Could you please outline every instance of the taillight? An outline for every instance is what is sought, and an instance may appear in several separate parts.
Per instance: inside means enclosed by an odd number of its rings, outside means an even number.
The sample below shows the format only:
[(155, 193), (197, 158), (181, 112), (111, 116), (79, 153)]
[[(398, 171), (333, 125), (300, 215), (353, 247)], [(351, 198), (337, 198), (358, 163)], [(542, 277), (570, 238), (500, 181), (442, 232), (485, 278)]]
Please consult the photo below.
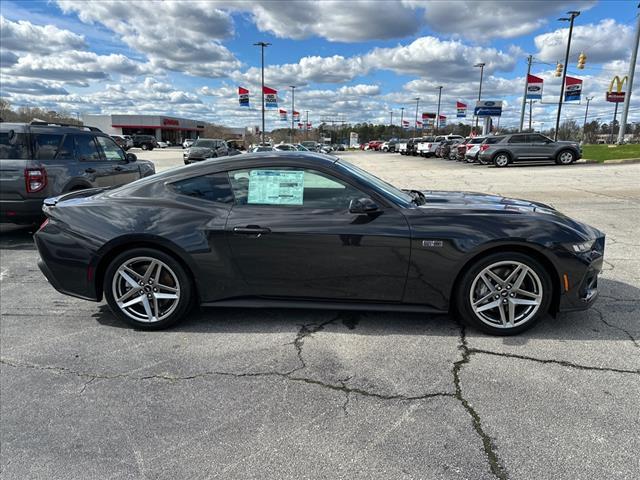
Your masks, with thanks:
[(487, 144), (484, 144), (480, 145), (480, 151), (484, 151), (488, 149), (489, 147), (489, 145)]
[(41, 168), (27, 168), (24, 173), (25, 177), (26, 191), (28, 193), (33, 193), (38, 192), (42, 190), (46, 187), (47, 183), (47, 174), (45, 168), (39, 167)]
[(50, 219), (48, 218), (46, 218), (42, 224), (40, 226), (38, 230), (43, 230), (49, 223)]

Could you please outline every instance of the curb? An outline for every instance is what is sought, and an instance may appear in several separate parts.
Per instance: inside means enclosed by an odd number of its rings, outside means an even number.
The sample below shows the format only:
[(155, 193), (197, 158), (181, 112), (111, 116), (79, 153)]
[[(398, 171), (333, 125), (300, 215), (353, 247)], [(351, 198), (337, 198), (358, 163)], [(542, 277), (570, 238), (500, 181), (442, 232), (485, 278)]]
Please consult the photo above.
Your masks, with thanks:
[(588, 159), (583, 159), (575, 163), (596, 164), (607, 165), (629, 164), (640, 163), (640, 158), (633, 158), (629, 159), (613, 159), (601, 161)]

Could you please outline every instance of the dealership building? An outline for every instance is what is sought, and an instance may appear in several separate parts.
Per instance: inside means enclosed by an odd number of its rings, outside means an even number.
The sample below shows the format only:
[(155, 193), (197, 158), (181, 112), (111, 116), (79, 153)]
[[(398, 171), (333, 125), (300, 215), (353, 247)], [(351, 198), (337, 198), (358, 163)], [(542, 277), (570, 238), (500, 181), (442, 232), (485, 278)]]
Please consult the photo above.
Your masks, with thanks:
[(174, 117), (151, 115), (128, 115), (124, 114), (102, 115), (85, 114), (81, 117), (84, 125), (96, 127), (105, 133), (112, 135), (131, 135), (138, 134), (153, 135), (159, 141), (169, 141), (173, 143), (180, 143), (187, 138), (197, 138), (206, 126), (204, 121)]

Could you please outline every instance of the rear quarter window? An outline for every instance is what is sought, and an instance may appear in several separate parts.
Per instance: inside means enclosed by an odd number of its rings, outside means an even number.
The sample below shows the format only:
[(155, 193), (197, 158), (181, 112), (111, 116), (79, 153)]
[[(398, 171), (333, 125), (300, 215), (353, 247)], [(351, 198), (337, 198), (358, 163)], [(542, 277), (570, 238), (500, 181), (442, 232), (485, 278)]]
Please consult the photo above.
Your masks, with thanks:
[(504, 137), (488, 137), (490, 138), (486, 138), (483, 143), (488, 144), (494, 144), (498, 143), (504, 139)]
[(9, 130), (0, 132), (0, 160), (9, 159), (23, 159), (25, 160), (30, 159), (30, 154), (28, 146), (26, 134)]
[(186, 179), (173, 183), (169, 186), (177, 193), (183, 195), (213, 202), (229, 204), (233, 203), (234, 199), (227, 172), (205, 175)]

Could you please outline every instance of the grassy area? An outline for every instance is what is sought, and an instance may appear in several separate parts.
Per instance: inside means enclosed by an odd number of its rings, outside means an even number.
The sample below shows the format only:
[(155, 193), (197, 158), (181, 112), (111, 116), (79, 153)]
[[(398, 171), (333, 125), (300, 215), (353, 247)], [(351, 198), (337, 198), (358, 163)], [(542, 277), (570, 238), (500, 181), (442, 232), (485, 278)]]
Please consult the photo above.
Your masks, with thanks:
[(590, 160), (596, 160), (599, 162), (616, 159), (640, 159), (640, 144), (629, 144), (618, 146), (598, 145), (583, 145), (583, 158)]

